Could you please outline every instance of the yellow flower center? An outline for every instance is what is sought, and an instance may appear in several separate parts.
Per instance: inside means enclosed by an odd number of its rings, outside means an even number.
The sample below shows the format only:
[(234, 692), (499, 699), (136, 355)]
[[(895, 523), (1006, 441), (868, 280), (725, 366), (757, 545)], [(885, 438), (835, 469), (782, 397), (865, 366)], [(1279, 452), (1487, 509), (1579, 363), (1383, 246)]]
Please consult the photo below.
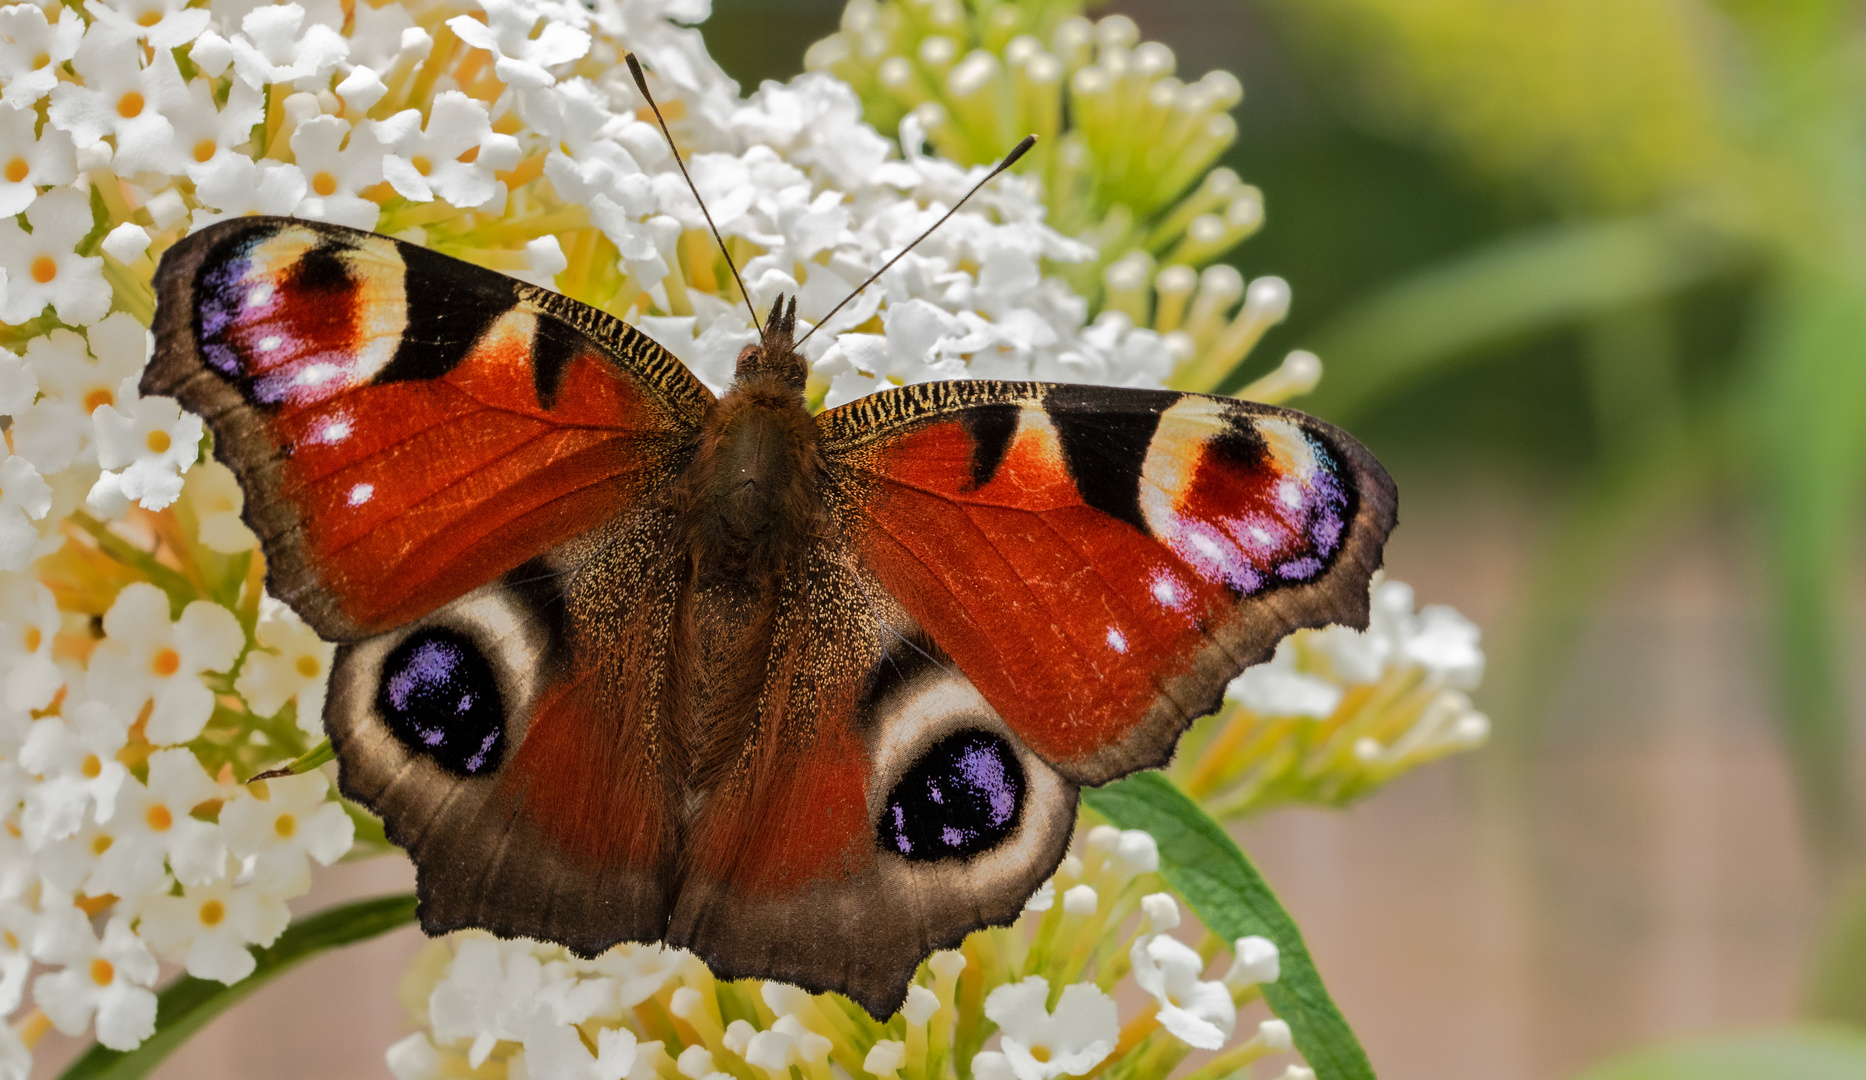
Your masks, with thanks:
[(337, 189), (337, 182), (334, 176), (328, 171), (320, 171), (312, 178), (311, 187), (318, 196), (327, 197), (333, 195)]
[(51, 255), (41, 255), (31, 265), (31, 277), (40, 284), (50, 283), (57, 275), (57, 263)]
[(151, 829), (158, 832), (164, 832), (173, 826), (173, 816), (170, 810), (164, 805), (158, 804), (150, 807), (146, 814), (146, 821)]
[(143, 110), (145, 102), (144, 97), (137, 91), (132, 90), (125, 93), (119, 100), (117, 104), (117, 110), (120, 116), (126, 119), (137, 117)]
[(306, 654), (298, 659), (295, 666), (301, 676), (308, 679), (317, 676), (322, 668), (318, 658)]
[(81, 772), (86, 778), (95, 779), (101, 774), (102, 763), (98, 756), (94, 753), (86, 756), (81, 765)]
[(146, 437), (146, 443), (151, 452), (159, 454), (167, 452), (171, 445), (171, 438), (165, 430), (156, 429), (149, 432)]
[(145, 28), (154, 26), (161, 21), (162, 15), (160, 9), (151, 9), (141, 14), (137, 20), (137, 24)]
[(431, 161), (425, 155), (416, 155), (411, 158), (411, 163), (415, 169), (420, 175), (425, 176), (430, 174), (432, 167)]
[(23, 636), (23, 643), (27, 652), (36, 652), (44, 640), (42, 632), (36, 625), (27, 627)]
[(199, 912), (199, 918), (202, 925), (211, 927), (216, 925), (223, 920), (226, 914), (224, 905), (219, 899), (210, 899), (202, 903)]
[(152, 659), (151, 668), (156, 675), (163, 677), (173, 676), (180, 668), (180, 658), (177, 651), (172, 648), (164, 648), (156, 653)]
[(99, 957), (93, 960), (90, 966), (90, 974), (94, 983), (99, 986), (108, 986), (114, 981), (115, 975), (113, 965), (106, 959)]
[(211, 159), (217, 150), (217, 142), (211, 138), (204, 138), (196, 143), (192, 151), (193, 156), (197, 163), (204, 163)]
[(99, 834), (94, 839), (92, 845), (94, 855), (100, 856), (106, 852), (114, 843), (114, 838), (106, 834)]
[(275, 820), (275, 832), (280, 838), (288, 839), (295, 834), (296, 826), (295, 818), (290, 814), (280, 814)]
[(42, 69), (51, 63), (51, 58), (48, 53), (42, 52), (36, 55), (33, 62), (33, 69), (36, 70)]
[(99, 407), (106, 405), (114, 405), (114, 395), (109, 389), (99, 388), (93, 390), (84, 397), (83, 402), (84, 412), (88, 415), (94, 412)]
[(7, 163), (4, 172), (5, 177), (8, 182), (17, 183), (24, 181), (30, 172), (29, 163), (22, 157), (16, 156)]
[(1031, 1047), (1030, 1052), (1033, 1059), (1039, 1063), (1047, 1063), (1050, 1059), (1051, 1053), (1048, 1047), (1038, 1044)]

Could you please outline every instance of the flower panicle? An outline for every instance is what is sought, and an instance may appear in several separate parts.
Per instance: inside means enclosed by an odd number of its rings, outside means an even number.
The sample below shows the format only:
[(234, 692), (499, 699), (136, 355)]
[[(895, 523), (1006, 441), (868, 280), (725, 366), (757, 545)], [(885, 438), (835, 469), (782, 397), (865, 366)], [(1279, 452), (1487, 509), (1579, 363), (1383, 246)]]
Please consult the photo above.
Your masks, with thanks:
[[(504, 1071), (504, 1075), (619, 1078), (806, 1077), (1045, 1080), (1060, 1076), (1172, 1076), (1196, 1049), (1219, 1054), (1188, 1076), (1223, 1077), (1261, 1058), (1293, 1053), (1288, 1025), (1271, 1016), (1237, 1038), (1239, 1011), (1260, 999), (1262, 985), (1279, 977), (1277, 949), (1262, 937), (1226, 944), (1183, 919), (1178, 901), (1158, 889), (1158, 849), (1148, 834), (1100, 826), (1090, 829), (1014, 925), (975, 932), (958, 949), (936, 953), (919, 970), (900, 1012), (880, 1022), (844, 997), (761, 980), (719, 981), (691, 954), (658, 946), (623, 945), (587, 962), (555, 946), (468, 933), (432, 945), (403, 984), (403, 996), (419, 1029), (389, 1051), (388, 1062), (398, 1080), (435, 1080)], [(1114, 994), (1130, 982), (1148, 1004), (1123, 1018)], [(1188, 933), (1202, 935), (1199, 949), (1185, 943)]]
[(1179, 78), (1171, 47), (1141, 39), (1137, 26), (1123, 14), (1088, 21), (1079, 2), (968, 5), (942, 0), (851, 0), (837, 33), (814, 44), (805, 56), (806, 69), (833, 73), (856, 89), (872, 122), (887, 131), (912, 114), (939, 153), (965, 164), (988, 163), (1029, 132), (1040, 137), (1023, 170), (1042, 179), (1050, 224), (1097, 247), (1096, 262), (1069, 270), (1073, 282), (1093, 300), (1101, 289), (1096, 277), (1105, 266), (1137, 250), (1162, 263), (1198, 268), (1220, 257), (1255, 232), (1262, 222), (1262, 196), (1227, 170), (1210, 171), (1238, 134), (1229, 112), (1242, 98), (1241, 84), (1229, 72), (1213, 71), (1190, 83)]
[(1337, 626), (1297, 632), (1282, 642), (1272, 660), (1247, 670), (1226, 691), (1224, 708), (1189, 731), (1171, 772), (1176, 782), (1218, 818), (1237, 818), (1290, 802), (1341, 807), (1365, 797), (1397, 777), (1433, 760), (1480, 747), (1489, 737), (1489, 721), (1466, 696), (1480, 681), (1484, 663), (1477, 627), (1448, 606), (1429, 606), (1415, 613), (1412, 589), (1404, 583), (1377, 578), (1372, 590), (1370, 627), (1361, 633)]

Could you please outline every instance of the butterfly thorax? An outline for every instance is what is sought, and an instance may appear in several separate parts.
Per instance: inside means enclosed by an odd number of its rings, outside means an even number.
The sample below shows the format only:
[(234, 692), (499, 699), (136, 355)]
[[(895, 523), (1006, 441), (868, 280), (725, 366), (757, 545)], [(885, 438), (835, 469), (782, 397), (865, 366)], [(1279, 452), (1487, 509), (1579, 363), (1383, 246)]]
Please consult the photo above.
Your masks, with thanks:
[(689, 547), (697, 580), (767, 592), (802, 547), (823, 535), (826, 518), (818, 488), (820, 468), (817, 427), (802, 398), (805, 364), (790, 346), (795, 304), (788, 315), (776, 307), (760, 342), (742, 350), (735, 381), (704, 418), (696, 451), (675, 496), (689, 529)]

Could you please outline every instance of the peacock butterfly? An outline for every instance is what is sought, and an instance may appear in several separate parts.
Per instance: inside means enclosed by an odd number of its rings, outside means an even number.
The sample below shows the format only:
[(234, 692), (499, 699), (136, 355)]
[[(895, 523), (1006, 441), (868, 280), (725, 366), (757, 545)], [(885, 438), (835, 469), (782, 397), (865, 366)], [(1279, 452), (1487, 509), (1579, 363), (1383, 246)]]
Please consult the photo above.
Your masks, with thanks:
[(1225, 684), (1297, 627), (1367, 622), (1369, 581), (1397, 512), (1394, 484), (1364, 447), (1335, 427), (1287, 409), (1192, 393), (982, 380), (898, 386), (814, 416), (804, 406), (806, 363), (794, 347), (795, 303), (777, 303), (719, 399), (664, 349), (630, 325), (566, 297), (392, 238), (310, 221), (244, 216), (204, 228), (166, 251), (157, 274), (156, 349), (141, 390), (176, 397), (204, 418), (246, 493), (246, 520), (263, 541), (269, 589), (339, 647), (324, 714), (345, 794), (374, 810), (418, 866), (420, 923), (431, 935), (468, 927), (551, 940), (588, 955), (629, 940), (690, 948), (722, 977), (765, 977), (845, 993), (879, 1018), (899, 1007), (918, 962), (980, 926), (1007, 923), (1064, 856), (1079, 789), (1164, 763), (1190, 721), (1217, 708)]

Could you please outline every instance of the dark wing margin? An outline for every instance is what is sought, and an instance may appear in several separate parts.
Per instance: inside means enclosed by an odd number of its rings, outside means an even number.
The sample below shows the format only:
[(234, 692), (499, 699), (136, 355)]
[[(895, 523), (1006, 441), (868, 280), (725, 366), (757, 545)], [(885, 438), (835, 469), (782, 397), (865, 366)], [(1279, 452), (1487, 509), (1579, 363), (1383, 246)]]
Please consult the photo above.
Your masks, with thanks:
[(658, 494), (670, 481), (712, 395), (673, 356), (628, 324), (566, 297), (401, 241), (324, 223), (247, 216), (209, 226), (166, 251), (156, 277), (155, 354), (140, 383), (143, 393), (175, 396), (209, 423), (218, 457), (233, 469), (247, 495), (245, 517), (265, 545), (269, 587), (329, 640), (355, 641), (417, 618)]
[(1366, 626), (1370, 583), (1397, 515), (1396, 487), (1372, 454), (1339, 428), (1292, 410), (1225, 398), (1174, 392), (980, 380), (918, 384), (873, 395), (819, 416), (834, 514), (862, 563), (953, 660), (1021, 739), (1073, 783), (1095, 785), (1169, 761), (1178, 736), (1191, 721), (1218, 708), (1225, 685), (1294, 630), (1333, 623)]

